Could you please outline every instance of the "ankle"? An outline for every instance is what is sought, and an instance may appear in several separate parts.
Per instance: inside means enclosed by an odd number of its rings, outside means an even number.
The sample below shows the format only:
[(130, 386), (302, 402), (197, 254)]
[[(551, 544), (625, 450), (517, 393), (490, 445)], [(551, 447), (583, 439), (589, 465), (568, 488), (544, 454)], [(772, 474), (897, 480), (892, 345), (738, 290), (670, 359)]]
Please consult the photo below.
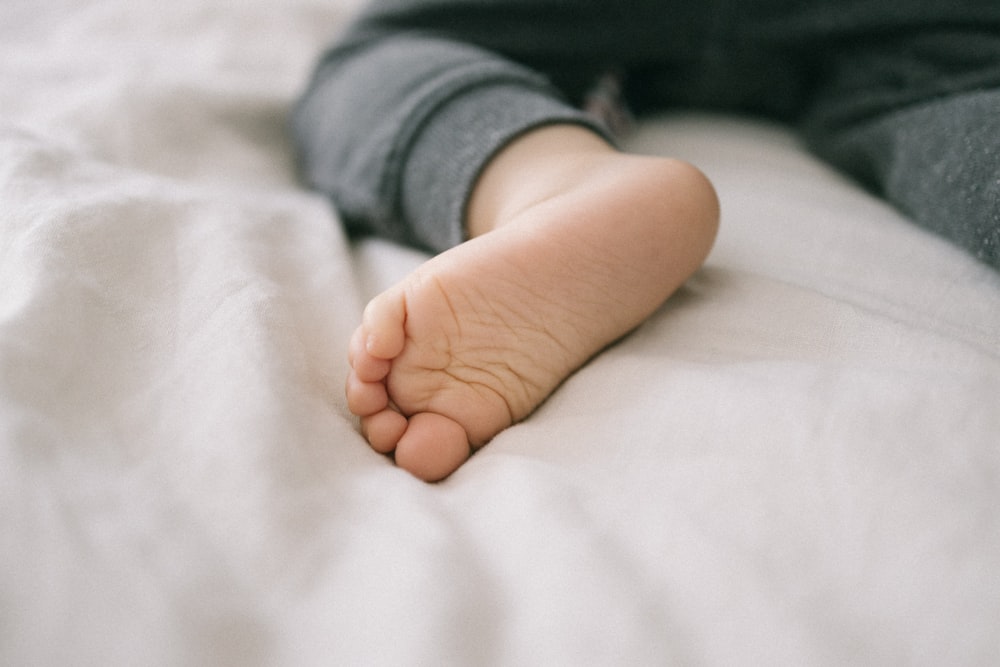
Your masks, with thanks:
[(597, 160), (619, 153), (600, 136), (580, 126), (568, 125), (552, 125), (533, 130), (514, 140), (489, 161), (475, 185), (469, 200), (466, 216), (467, 232), (470, 238), (482, 235), (514, 219), (519, 213), (540, 202), (566, 192), (579, 182), (579, 177), (591, 168)]

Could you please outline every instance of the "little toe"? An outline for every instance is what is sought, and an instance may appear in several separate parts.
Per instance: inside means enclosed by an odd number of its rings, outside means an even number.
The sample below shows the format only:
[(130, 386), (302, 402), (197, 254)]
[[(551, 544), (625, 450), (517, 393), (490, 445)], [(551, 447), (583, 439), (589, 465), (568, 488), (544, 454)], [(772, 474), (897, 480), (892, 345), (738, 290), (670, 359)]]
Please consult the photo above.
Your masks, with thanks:
[(433, 413), (419, 413), (410, 417), (405, 431), (399, 439), (395, 449), (396, 464), (422, 480), (430, 482), (442, 480), (453, 472), (469, 458), (471, 451), (466, 433), (461, 425), (449, 418)]
[(405, 343), (405, 327), (406, 309), (404, 293), (401, 289), (396, 288), (384, 292), (370, 301), (363, 314), (363, 328), (365, 332), (364, 347), (368, 354), (379, 359), (393, 359), (401, 353)]
[(350, 342), (348, 358), (352, 368), (362, 382), (376, 382), (385, 378), (391, 369), (391, 360), (377, 358), (368, 353), (365, 347), (367, 335), (362, 327), (358, 327)]
[(349, 342), (348, 349), (348, 362), (353, 367), (356, 358), (365, 349), (365, 340), (367, 335), (364, 330), (363, 326), (358, 326), (354, 331)]
[(389, 454), (395, 449), (408, 424), (406, 418), (400, 413), (390, 409), (386, 409), (361, 419), (362, 431), (372, 448), (383, 454)]
[(363, 382), (353, 370), (349, 373), (346, 385), (346, 393), (349, 410), (354, 414), (363, 417), (371, 415), (386, 409), (388, 405), (388, 395), (384, 384), (380, 382)]

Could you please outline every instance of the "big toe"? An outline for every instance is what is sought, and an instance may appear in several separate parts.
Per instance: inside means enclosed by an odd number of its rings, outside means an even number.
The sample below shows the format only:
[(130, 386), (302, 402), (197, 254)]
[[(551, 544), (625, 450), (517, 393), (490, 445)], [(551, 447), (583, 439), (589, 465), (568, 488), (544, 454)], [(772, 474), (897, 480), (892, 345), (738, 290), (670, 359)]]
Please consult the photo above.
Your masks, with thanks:
[(448, 476), (468, 459), (471, 451), (467, 435), (462, 426), (450, 418), (434, 413), (417, 413), (409, 418), (408, 426), (396, 445), (395, 454), (396, 464), (419, 478), (429, 482), (438, 481)]

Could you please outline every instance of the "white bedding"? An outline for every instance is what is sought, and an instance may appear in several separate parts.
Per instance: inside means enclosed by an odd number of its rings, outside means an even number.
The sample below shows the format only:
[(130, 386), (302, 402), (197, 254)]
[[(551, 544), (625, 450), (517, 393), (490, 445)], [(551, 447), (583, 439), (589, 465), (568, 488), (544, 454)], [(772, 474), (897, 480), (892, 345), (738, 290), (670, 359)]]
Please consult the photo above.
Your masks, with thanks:
[(1000, 652), (1000, 275), (920, 230), (807, 155), (783, 129), (744, 120), (691, 115), (645, 123), (635, 149), (686, 156), (716, 180), (724, 208), (721, 236), (705, 268), (641, 329), (573, 375), (531, 419), (505, 432), (448, 480), (435, 486), (418, 482), (366, 447), (344, 405), (345, 348), (366, 297), (424, 259), (415, 252), (373, 240), (350, 246), (327, 203), (298, 184), (284, 127), (286, 112), (316, 56), (353, 7), (336, 0), (6, 1), (0, 4), (0, 665), (659, 664), (997, 664)]

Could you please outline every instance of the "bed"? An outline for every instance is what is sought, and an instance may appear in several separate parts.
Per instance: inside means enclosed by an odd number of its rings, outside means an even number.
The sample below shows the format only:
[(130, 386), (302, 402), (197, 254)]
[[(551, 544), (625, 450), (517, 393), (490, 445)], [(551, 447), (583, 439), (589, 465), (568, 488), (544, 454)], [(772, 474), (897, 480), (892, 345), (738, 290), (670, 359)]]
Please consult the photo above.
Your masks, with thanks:
[(717, 184), (724, 212), (719, 240), (705, 266), (642, 327), (579, 370), (529, 419), (504, 432), (443, 483), (419, 482), (367, 447), (343, 399), (347, 340), (367, 299), (427, 258), (418, 252), (376, 240), (347, 240), (332, 206), (298, 182), (286, 127), (287, 113), (316, 56), (357, 6), (338, 0), (8, 1), (0, 4), (0, 665), (663, 665), (998, 664), (1000, 657), (1000, 275), (921, 229), (808, 155), (786, 129), (751, 119), (680, 113), (645, 121), (630, 142), (635, 151), (681, 156), (699, 165)]

